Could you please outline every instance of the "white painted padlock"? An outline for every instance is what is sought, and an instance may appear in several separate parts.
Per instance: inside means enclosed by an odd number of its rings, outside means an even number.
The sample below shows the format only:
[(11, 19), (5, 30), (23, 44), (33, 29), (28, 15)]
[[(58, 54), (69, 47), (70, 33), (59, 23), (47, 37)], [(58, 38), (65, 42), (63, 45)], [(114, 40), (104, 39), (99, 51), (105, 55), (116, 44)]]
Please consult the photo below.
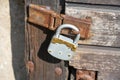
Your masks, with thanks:
[(78, 32), (79, 30), (76, 26), (69, 24), (64, 24), (60, 26), (59, 27), (56, 31), (56, 32), (53, 37), (48, 47), (48, 53), (53, 56), (59, 59), (64, 60), (70, 60), (74, 54), (76, 49), (78, 45), (79, 37), (80, 39), (80, 34), (77, 34), (75, 39), (74, 40), (65, 36), (64, 36), (60, 34), (61, 30), (65, 28), (69, 28), (74, 30)]

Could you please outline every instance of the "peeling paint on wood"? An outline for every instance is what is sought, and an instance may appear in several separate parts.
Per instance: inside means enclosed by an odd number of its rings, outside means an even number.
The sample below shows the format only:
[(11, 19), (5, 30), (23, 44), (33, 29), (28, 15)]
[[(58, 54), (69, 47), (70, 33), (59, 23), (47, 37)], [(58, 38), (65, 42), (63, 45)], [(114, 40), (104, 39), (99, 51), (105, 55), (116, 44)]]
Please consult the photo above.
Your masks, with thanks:
[[(100, 9), (102, 8), (89, 8), (89, 7), (88, 5), (86, 9), (86, 6), (82, 6), (82, 8), (80, 5), (76, 4), (77, 5), (73, 4), (66, 4), (66, 14), (71, 16), (79, 18), (83, 18), (87, 17), (87, 16), (92, 18), (92, 24), (90, 34), (91, 32), (91, 38), (87, 40), (80, 40), (79, 44), (80, 43), (83, 44), (96, 45), (107, 46), (120, 47), (120, 41), (119, 43), (120, 38), (119, 33), (120, 35), (120, 12), (119, 8), (115, 7), (112, 10), (107, 7)], [(113, 10), (116, 9), (118, 10)]]

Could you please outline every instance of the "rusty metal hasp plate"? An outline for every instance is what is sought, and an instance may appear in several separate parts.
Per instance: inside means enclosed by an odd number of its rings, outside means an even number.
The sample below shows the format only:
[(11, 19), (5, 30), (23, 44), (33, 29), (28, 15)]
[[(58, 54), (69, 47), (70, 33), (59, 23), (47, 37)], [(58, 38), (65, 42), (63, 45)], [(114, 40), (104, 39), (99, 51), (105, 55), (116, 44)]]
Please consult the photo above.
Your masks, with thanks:
[[(77, 26), (80, 30), (81, 38), (87, 39), (88, 37), (89, 39), (89, 32), (91, 24), (91, 19), (89, 18), (82, 19), (74, 18), (73, 17), (62, 14), (59, 14), (55, 12), (52, 10), (49, 9), (51, 8), (44, 6), (40, 6), (32, 4), (30, 4), (28, 8), (28, 16), (27, 21), (33, 23), (47, 28), (51, 30), (56, 30), (56, 28), (62, 24), (71, 24)], [(70, 31), (65, 30), (67, 31), (63, 31), (63, 33), (67, 33)]]
[(78, 70), (80, 69), (76, 70), (76, 80), (96, 80), (96, 72), (95, 71), (83, 70)]

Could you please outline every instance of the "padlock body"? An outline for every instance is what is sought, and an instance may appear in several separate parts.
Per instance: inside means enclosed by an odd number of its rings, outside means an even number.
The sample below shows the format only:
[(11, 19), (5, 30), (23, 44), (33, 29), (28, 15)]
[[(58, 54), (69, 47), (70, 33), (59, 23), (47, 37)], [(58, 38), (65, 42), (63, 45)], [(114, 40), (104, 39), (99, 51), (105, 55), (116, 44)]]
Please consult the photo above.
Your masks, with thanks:
[[(72, 57), (74, 53), (74, 49), (73, 51), (72, 46), (76, 46), (77, 45), (73, 44), (73, 40), (67, 37), (60, 35), (59, 38), (56, 38), (54, 35), (53, 37), (48, 48), (48, 50), (49, 54), (59, 59), (66, 60), (70, 60)], [(63, 42), (65, 43), (62, 43)]]

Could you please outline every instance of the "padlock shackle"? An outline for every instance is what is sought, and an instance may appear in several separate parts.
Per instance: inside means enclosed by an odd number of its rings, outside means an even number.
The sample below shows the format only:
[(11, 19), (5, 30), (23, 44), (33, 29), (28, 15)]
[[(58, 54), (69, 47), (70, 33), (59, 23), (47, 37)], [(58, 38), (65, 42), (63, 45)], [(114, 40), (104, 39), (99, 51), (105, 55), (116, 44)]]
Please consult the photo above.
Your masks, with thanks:
[[(59, 26), (56, 32), (56, 37), (59, 38), (60, 33), (62, 29), (67, 28), (73, 29), (74, 30), (78, 32), (79, 32), (79, 30), (76, 26), (69, 24), (64, 24), (60, 26)], [(77, 34), (77, 35), (73, 42), (74, 43), (76, 44), (78, 41), (80, 37), (80, 34)]]

